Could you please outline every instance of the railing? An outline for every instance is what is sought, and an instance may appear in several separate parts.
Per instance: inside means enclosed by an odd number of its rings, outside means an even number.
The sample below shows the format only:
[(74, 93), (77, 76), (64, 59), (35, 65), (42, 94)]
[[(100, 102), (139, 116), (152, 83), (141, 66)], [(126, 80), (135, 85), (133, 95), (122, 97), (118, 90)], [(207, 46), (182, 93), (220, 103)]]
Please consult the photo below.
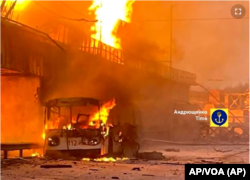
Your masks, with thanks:
[(96, 55), (98, 55), (107, 60), (121, 64), (124, 64), (122, 50), (116, 49), (99, 41), (92, 38), (89, 38), (83, 42), (81, 48), (80, 46), (80, 50), (86, 52)]
[[(131, 62), (131, 60), (127, 59), (128, 60), (124, 61), (123, 52), (122, 50), (116, 49), (110, 46), (92, 38), (87, 38), (89, 39), (84, 40), (81, 46), (80, 45), (80, 50), (95, 55), (102, 57), (102, 58), (119, 64), (128, 66), (129, 67), (139, 69), (142, 71), (160, 76), (164, 78), (173, 80), (174, 81), (186, 83), (190, 84), (194, 84), (196, 80), (196, 75), (191, 73), (166, 66), (156, 62), (139, 62), (135, 61)], [(60, 35), (60, 37), (64, 37), (65, 35), (66, 34), (58, 34), (58, 36)], [(58, 37), (56, 36), (53, 38), (55, 41), (60, 41), (59, 39), (54, 39), (54, 38)]]
[(173, 80), (174, 81), (186, 83), (193, 84), (196, 82), (196, 75), (192, 73), (191, 73), (181, 70), (169, 67), (156, 62), (157, 63), (145, 63), (147, 62), (142, 63), (130, 62), (125, 61), (125, 65), (142, 70), (148, 72), (158, 75), (164, 78)]
[(229, 120), (228, 118), (229, 122), (230, 123), (238, 123), (245, 124), (249, 124), (249, 116), (229, 116)]
[(140, 69), (140, 70), (158, 75), (167, 79), (171, 79), (175, 81), (192, 84), (194, 84), (196, 80), (196, 76), (195, 74), (169, 67), (156, 62), (152, 63), (153, 62), (147, 63), (124, 61), (122, 50), (116, 49), (97, 40), (90, 38), (83, 42), (81, 48), (80, 46), (80, 50), (96, 55), (98, 55), (107, 60), (121, 64), (123, 64), (132, 68)]

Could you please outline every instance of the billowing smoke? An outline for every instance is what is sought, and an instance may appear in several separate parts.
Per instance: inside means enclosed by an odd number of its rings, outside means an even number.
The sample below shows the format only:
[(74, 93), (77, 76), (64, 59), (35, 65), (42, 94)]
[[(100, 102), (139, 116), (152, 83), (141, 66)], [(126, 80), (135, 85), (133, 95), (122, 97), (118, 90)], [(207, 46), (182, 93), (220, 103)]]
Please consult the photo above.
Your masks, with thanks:
[[(138, 2), (134, 3), (134, 7), (132, 23), (123, 27), (122, 41), (124, 50), (133, 53), (133, 56), (153, 60), (168, 61), (170, 58), (170, 42), (172, 42), (172, 63), (173, 67), (191, 72), (197, 74), (197, 81), (208, 88), (217, 88), (222, 89), (229, 87), (247, 83), (249, 75), (249, 23), (247, 18), (249, 13), (249, 2), (161, 2)], [(236, 4), (240, 4), (244, 5), (246, 12), (245, 19), (234, 19), (231, 14), (231, 8)], [(170, 8), (172, 4), (172, 29), (170, 25), (171, 13)], [(170, 30), (172, 30), (172, 41), (170, 41)]]
[(123, 50), (125, 55), (129, 59), (124, 59), (128, 61), (132, 59), (134, 61), (142, 61), (146, 62), (151, 61), (156, 61), (162, 59), (163, 61), (163, 57), (166, 56), (167, 51), (160, 47), (156, 42), (152, 41), (151, 41), (145, 37), (144, 33), (140, 25), (137, 25), (133, 23), (129, 24), (125, 24), (119, 28), (118, 35), (120, 36)]

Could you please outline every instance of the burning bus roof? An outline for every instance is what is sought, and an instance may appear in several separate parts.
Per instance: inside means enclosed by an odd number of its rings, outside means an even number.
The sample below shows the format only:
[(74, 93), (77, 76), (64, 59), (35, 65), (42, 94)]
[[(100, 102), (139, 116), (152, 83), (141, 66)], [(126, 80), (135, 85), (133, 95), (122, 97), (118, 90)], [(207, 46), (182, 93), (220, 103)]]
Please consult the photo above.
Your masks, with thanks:
[(100, 105), (100, 101), (96, 99), (92, 98), (78, 97), (74, 97), (72, 98), (59, 98), (51, 100), (49, 100), (46, 104), (46, 106), (58, 106), (63, 107), (68, 106), (72, 106), (76, 105), (85, 106), (89, 104), (98, 106)]

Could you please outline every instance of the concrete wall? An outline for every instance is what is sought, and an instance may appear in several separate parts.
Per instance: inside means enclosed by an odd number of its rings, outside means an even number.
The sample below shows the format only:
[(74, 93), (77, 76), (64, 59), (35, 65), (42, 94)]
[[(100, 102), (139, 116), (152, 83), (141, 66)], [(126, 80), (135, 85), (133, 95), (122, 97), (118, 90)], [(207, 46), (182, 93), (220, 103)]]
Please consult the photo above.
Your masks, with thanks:
[(43, 129), (42, 110), (39, 100), (34, 97), (37, 93), (37, 89), (40, 85), (40, 81), (39, 78), (33, 77), (15, 77), (1, 76), (1, 142), (5, 143), (16, 142), (42, 142), (42, 137), (41, 137)]
[(170, 126), (169, 123), (177, 123), (172, 121), (174, 109), (174, 102), (178, 102), (178, 97), (184, 101), (188, 101), (188, 96), (189, 86), (184, 84), (175, 83), (162, 78), (135, 69), (129, 68), (119, 64), (108, 61), (86, 53), (73, 52), (68, 54), (69, 59), (65, 61), (57, 60), (61, 63), (53, 62), (56, 64), (48, 64), (46, 65), (56, 67), (56, 69), (52, 69), (51, 72), (46, 71), (47, 75), (42, 80), (42, 85), (41, 89), (42, 95), (42, 102), (50, 99), (66, 97), (91, 97), (106, 101), (115, 98), (117, 104), (110, 113), (110, 120), (114, 123), (135, 122), (138, 126), (140, 131), (143, 136), (154, 137), (159, 137), (163, 139), (175, 137), (177, 131)]

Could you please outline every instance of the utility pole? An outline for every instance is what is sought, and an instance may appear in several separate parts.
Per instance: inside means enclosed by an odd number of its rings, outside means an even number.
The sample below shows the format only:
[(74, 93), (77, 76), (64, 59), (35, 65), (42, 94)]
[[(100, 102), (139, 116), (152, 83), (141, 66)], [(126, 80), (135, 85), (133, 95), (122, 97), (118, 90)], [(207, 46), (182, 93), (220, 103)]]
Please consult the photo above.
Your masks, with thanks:
[[(102, 42), (102, 19), (100, 22), (100, 42)], [(100, 2), (100, 11), (102, 12), (102, 0)], [(100, 14), (102, 15), (102, 13)]]
[(170, 76), (172, 79), (172, 73), (171, 75), (172, 69), (172, 15), (173, 5), (171, 5), (170, 10), (170, 55), (169, 60), (170, 72)]
[(172, 25), (173, 19), (172, 21), (173, 17), (172, 19), (173, 6), (175, 5), (171, 5), (170, 8), (170, 25), (169, 29), (171, 30), (169, 30), (170, 36), (170, 43), (169, 56), (169, 60), (167, 61), (161, 61), (164, 62), (169, 62), (169, 66), (170, 72), (169, 71), (170, 75), (170, 78), (172, 78), (172, 72), (171, 74), (172, 70), (172, 35), (173, 37), (172, 32)]

